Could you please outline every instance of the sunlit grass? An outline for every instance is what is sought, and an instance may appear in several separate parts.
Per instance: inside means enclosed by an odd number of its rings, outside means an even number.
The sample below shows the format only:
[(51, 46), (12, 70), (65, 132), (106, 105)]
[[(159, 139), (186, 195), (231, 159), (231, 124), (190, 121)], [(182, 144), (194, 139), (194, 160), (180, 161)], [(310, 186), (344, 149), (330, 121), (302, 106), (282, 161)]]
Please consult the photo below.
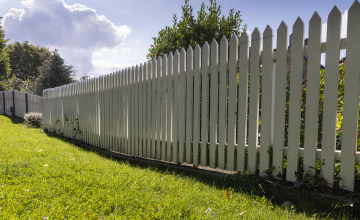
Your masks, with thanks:
[(307, 216), (272, 205), (267, 199), (241, 194), (240, 190), (222, 189), (182, 175), (172, 171), (164, 172), (152, 167), (144, 168), (113, 160), (103, 157), (97, 153), (86, 151), (55, 137), (49, 137), (40, 129), (26, 129), (22, 124), (14, 123), (7, 117), (0, 115), (0, 219), (122, 219), (126, 218), (131, 219), (216, 219), (303, 219)]

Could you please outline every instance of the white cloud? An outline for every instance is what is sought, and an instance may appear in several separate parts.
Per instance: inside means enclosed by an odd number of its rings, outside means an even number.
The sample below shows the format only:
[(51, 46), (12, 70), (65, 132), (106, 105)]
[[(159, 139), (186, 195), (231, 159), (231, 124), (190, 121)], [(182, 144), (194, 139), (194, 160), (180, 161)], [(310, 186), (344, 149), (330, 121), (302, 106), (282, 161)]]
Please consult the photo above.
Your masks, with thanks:
[(32, 44), (54, 48), (58, 48), (60, 53), (68, 63), (73, 65), (78, 71), (78, 76), (86, 75), (94, 71), (94, 65), (91, 60), (94, 53), (103, 48), (113, 48), (121, 44), (126, 37), (131, 33), (131, 28), (125, 25), (121, 26), (117, 26), (109, 20), (104, 15), (98, 15), (95, 10), (80, 4), (68, 5), (62, 0), (26, 0), (21, 3), (26, 7), (22, 9), (10, 9), (8, 13), (4, 16), (3, 27), (8, 37), (13, 41), (23, 41), (27, 40)]
[(128, 53), (132, 50), (129, 48), (122, 48), (121, 51), (127, 53)]
[(126, 68), (138, 65), (137, 63), (121, 63), (123, 64), (109, 62), (107, 61), (99, 60), (95, 60), (93, 61), (94, 69), (94, 74), (98, 76), (99, 75), (107, 74), (121, 70), (125, 69)]
[(7, 2), (9, 0), (0, 0), (0, 4), (3, 3)]
[(137, 40), (133, 42), (137, 43), (141, 43), (140, 42), (139, 40)]

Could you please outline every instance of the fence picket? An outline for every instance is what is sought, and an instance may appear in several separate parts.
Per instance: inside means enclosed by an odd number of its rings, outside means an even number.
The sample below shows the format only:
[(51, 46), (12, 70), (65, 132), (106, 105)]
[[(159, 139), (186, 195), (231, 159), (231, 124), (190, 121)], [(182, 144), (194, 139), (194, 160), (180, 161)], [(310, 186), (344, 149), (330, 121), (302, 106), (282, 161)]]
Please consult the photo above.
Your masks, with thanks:
[(302, 85), (303, 73), (303, 64), (304, 54), (303, 50), (304, 34), (304, 24), (299, 17), (293, 25), (293, 33), (291, 53), (291, 69), (290, 90), (291, 88), (290, 97), (289, 114), (288, 137), (288, 143), (287, 166), (287, 170), (286, 179), (290, 181), (296, 181), (296, 177), (295, 172), (297, 171), (299, 155), (298, 155), (300, 144), (300, 136), (301, 114)]
[(162, 72), (161, 83), (162, 87), (161, 96), (161, 160), (166, 160), (166, 152), (167, 148), (166, 147), (167, 141), (166, 137), (167, 121), (167, 117), (166, 113), (167, 113), (166, 109), (167, 99), (166, 95), (167, 91), (167, 71), (168, 59), (166, 55), (164, 55), (163, 58), (162, 63)]
[(282, 22), (279, 27), (277, 31), (277, 39), (276, 62), (275, 83), (274, 118), (274, 129), (273, 160), (273, 165), (275, 169), (273, 171), (273, 175), (277, 177), (279, 175), (281, 176), (283, 173), (284, 148), (285, 128), (285, 116), (286, 94), (287, 72), (287, 51), (288, 43), (287, 39), (288, 33), (288, 28), (286, 24)]
[(139, 82), (139, 65), (136, 65), (135, 71), (134, 90), (134, 123), (135, 121), (134, 128), (134, 150), (133, 155), (138, 156), (139, 156), (139, 108), (138, 110), (139, 98), (138, 88)]
[(228, 106), (227, 129), (228, 133), (227, 148), (227, 158), (226, 169), (232, 171), (235, 169), (235, 155), (236, 133), (236, 105), (237, 99), (236, 101), (237, 90), (236, 92), (237, 84), (237, 76), (238, 70), (237, 72), (238, 50), (238, 40), (237, 35), (233, 34), (230, 41), (229, 67), (229, 95)]
[(324, 80), (324, 100), (323, 113), (322, 146), (323, 151), (321, 157), (324, 163), (329, 165), (322, 167), (324, 178), (327, 182), (327, 186), (333, 187), (334, 175), (334, 168), (336, 144), (336, 128), (338, 93), (339, 64), (340, 50), (339, 46), (340, 42), (341, 18), (341, 13), (337, 7), (335, 6), (329, 15), (328, 20), (327, 36), (326, 61), (325, 60), (326, 70)]
[(224, 35), (220, 43), (220, 62), (219, 71), (220, 69), (219, 76), (220, 80), (219, 85), (219, 96), (218, 100), (219, 106), (218, 123), (219, 125), (218, 132), (218, 169), (225, 169), (226, 161), (225, 162), (226, 156), (225, 158), (226, 151), (225, 147), (226, 137), (226, 129), (227, 119), (226, 115), (227, 103), (227, 74), (228, 52), (228, 41)]
[[(205, 166), (209, 165), (208, 164), (208, 158), (207, 160), (208, 152), (208, 127), (209, 129), (208, 123), (209, 117), (208, 113), (209, 107), (209, 78), (208, 74), (209, 70), (210, 52), (210, 48), (208, 43), (206, 42), (205, 42), (202, 49), (202, 62), (201, 81), (202, 85), (201, 106), (201, 146), (200, 165)], [(174, 105), (174, 110), (176, 109)], [(175, 131), (174, 136), (176, 133)]]
[(355, 171), (355, 159), (357, 151), (357, 140), (359, 108), (359, 90), (360, 48), (359, 40), (360, 38), (360, 27), (358, 22), (360, 19), (360, 4), (358, 1), (354, 1), (348, 12), (347, 42), (346, 61), (346, 69), (344, 99), (343, 115), (342, 140), (340, 177), (342, 178), (340, 185), (343, 188), (350, 191), (354, 191)]
[(173, 80), (173, 55), (171, 52), (168, 56), (168, 64), (167, 75), (168, 73), (167, 80), (167, 148), (166, 152), (167, 152), (166, 156), (166, 160), (169, 162), (173, 161), (172, 160), (172, 146), (173, 138), (172, 140), (173, 130)]
[(180, 59), (180, 55), (178, 50), (176, 50), (174, 55), (173, 66), (174, 91), (174, 96), (173, 117), (173, 142), (172, 151), (173, 153), (172, 160), (175, 164), (179, 162), (179, 154), (178, 156), (179, 148), (178, 142), (179, 140), (179, 135), (178, 137), (179, 131), (178, 127), (179, 117), (179, 94), (179, 85)]
[(319, 94), (320, 72), (320, 65), (319, 65), (321, 56), (320, 52), (321, 42), (321, 32), (322, 20), (319, 15), (315, 12), (310, 20), (309, 25), (309, 39), (307, 69), (306, 101), (305, 120), (304, 145), (304, 170), (307, 174), (309, 171), (312, 176), (315, 175), (315, 169), (309, 167), (316, 167), (316, 156), (318, 136), (318, 125), (319, 103)]
[(186, 69), (186, 53), (184, 48), (183, 47), (180, 53), (180, 71), (179, 75), (180, 79), (180, 91), (179, 110), (179, 153), (178, 158), (179, 156), (179, 162), (181, 163), (185, 162), (184, 159), (184, 153), (185, 129), (185, 120), (186, 104), (185, 100), (186, 96), (186, 77), (185, 73)]
[(139, 144), (138, 156), (142, 157), (143, 155), (143, 108), (144, 110), (143, 101), (143, 83), (144, 85), (143, 78), (143, 73), (144, 69), (142, 64), (140, 64), (139, 71), (139, 90), (138, 88), (139, 96), (138, 108), (139, 114), (139, 136), (138, 146)]
[(260, 43), (261, 35), (258, 29), (256, 27), (251, 36), (251, 52), (250, 50), (251, 55), (250, 62), (250, 86), (249, 109), (249, 125), (248, 148), (248, 159), (247, 170), (251, 173), (255, 173), (256, 167), (258, 162), (257, 159), (258, 137), (259, 113), (259, 101), (260, 79)]
[(249, 39), (247, 33), (243, 32), (240, 38), (239, 67), (239, 77), (238, 100), (237, 113), (238, 119), (237, 130), (238, 134), (237, 145), (237, 154), (236, 169), (239, 171), (244, 172), (246, 168), (245, 159), (246, 154), (247, 134), (247, 123), (248, 101), (248, 77), (249, 69), (248, 71), (249, 64), (248, 66), (249, 54)]
[(152, 102), (152, 117), (151, 122), (152, 130), (151, 128), (152, 136), (152, 137), (151, 156), (151, 158), (155, 158), (156, 154), (156, 113), (156, 82), (157, 64), (156, 60), (155, 58), (152, 62)]
[(209, 138), (210, 136), (209, 157), (209, 166), (212, 168), (216, 168), (217, 148), (217, 124), (218, 126), (217, 120), (218, 116), (217, 112), (218, 106), (218, 43), (214, 39), (211, 44), (211, 53), (210, 76), (210, 127), (210, 131)]
[(264, 175), (264, 172), (270, 168), (270, 156), (268, 152), (272, 145), (273, 113), (272, 109), (273, 75), (273, 31), (270, 26), (267, 26), (263, 34), (263, 45), (262, 68), (262, 78), (261, 82), (262, 86), (261, 101), (261, 127), (260, 148), (259, 171), (260, 175)]
[(193, 50), (190, 45), (187, 50), (186, 59), (186, 73), (185, 71), (186, 77), (186, 98), (185, 96), (186, 102), (186, 116), (185, 114), (186, 120), (186, 136), (185, 134), (186, 140), (185, 159), (186, 163), (192, 164), (192, 140), (193, 126), (192, 128), (193, 120)]
[(151, 85), (152, 81), (152, 64), (151, 60), (148, 64), (147, 69), (147, 98), (146, 96), (147, 104), (147, 113), (146, 111), (147, 119), (146, 125), (147, 133), (147, 147), (146, 156), (149, 158), (151, 158), (151, 139), (152, 135), (151, 122), (151, 116), (152, 110), (151, 105), (152, 97), (153, 97), (151, 94), (152, 89)]
[(199, 165), (199, 154), (200, 124), (200, 92), (201, 80), (200, 76), (201, 60), (201, 49), (199, 45), (196, 45), (195, 49), (194, 66), (194, 82), (193, 80), (194, 85), (194, 89), (193, 93), (194, 97), (193, 102), (194, 109), (193, 110), (193, 159), (192, 161), (195, 166)]
[(162, 61), (161, 57), (158, 57), (157, 62), (157, 76), (156, 80), (157, 84), (156, 91), (156, 153), (155, 158), (157, 159), (161, 159), (161, 89), (162, 69)]

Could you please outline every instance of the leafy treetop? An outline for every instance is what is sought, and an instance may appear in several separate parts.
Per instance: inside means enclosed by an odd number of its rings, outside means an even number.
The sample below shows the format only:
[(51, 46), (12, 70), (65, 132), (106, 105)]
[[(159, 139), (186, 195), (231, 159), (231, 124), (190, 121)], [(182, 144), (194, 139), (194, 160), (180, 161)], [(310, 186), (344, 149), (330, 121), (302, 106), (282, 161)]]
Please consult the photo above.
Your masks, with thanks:
[[(203, 2), (200, 9), (197, 13), (197, 17), (196, 19), (193, 13), (193, 7), (189, 4), (189, 0), (185, 0), (185, 3), (182, 7), (182, 15), (179, 21), (176, 14), (173, 15), (173, 26), (171, 27), (167, 26), (158, 32), (158, 36), (153, 38), (153, 43), (150, 47), (147, 55), (147, 59), (153, 59), (183, 48), (187, 49), (190, 45), (193, 49), (196, 44), (203, 45), (206, 41), (210, 43), (214, 38), (219, 42), (224, 35), (229, 41), (232, 34), (241, 35), (240, 28), (242, 22), (241, 18), (240, 11), (235, 12), (232, 8), (227, 17), (221, 13), (221, 6), (217, 4), (216, 0), (210, 0), (210, 6), (207, 6), (207, 12), (205, 9), (205, 5)], [(246, 31), (246, 25), (244, 25), (242, 31)]]

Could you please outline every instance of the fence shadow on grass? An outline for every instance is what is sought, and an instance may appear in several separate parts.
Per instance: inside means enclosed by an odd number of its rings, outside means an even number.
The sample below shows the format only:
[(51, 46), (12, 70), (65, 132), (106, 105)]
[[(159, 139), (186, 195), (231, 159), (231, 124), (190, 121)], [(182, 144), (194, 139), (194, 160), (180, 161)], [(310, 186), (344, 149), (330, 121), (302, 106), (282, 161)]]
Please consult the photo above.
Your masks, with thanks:
[[(339, 196), (332, 193), (325, 194), (317, 189), (305, 189), (295, 188), (292, 182), (281, 183), (271, 180), (267, 180), (258, 176), (236, 173), (231, 174), (212, 169), (211, 170), (200, 167), (193, 167), (187, 164), (178, 164), (123, 154), (89, 145), (85, 143), (74, 140), (58, 135), (54, 132), (45, 132), (49, 137), (56, 138), (74, 145), (88, 152), (95, 152), (105, 158), (118, 161), (122, 161), (131, 166), (151, 170), (162, 174), (165, 173), (173, 175), (179, 175), (185, 178), (189, 178), (225, 191), (231, 188), (232, 192), (237, 192), (252, 196), (256, 199), (266, 198), (274, 205), (279, 206), (283, 206), (284, 202), (289, 201), (293, 203), (297, 212), (306, 213), (311, 217), (316, 213), (319, 218), (333, 217), (338, 218), (340, 213), (348, 217), (360, 216), (360, 209), (357, 204), (352, 207), (345, 204), (345, 200), (349, 198), (343, 194)], [(20, 119), (14, 119), (16, 122)]]
[(14, 117), (6, 115), (2, 115), (5, 117), (11, 120), (13, 124), (21, 124), (25, 121), (24, 120), (23, 118)]

